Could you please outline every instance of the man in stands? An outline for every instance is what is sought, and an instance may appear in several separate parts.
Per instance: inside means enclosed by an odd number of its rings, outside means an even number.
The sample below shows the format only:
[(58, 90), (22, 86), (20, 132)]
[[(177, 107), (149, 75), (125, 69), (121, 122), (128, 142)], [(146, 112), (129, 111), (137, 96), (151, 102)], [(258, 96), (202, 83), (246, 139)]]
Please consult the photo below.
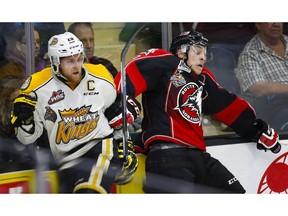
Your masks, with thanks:
[(92, 23), (88, 22), (82, 22), (84, 23), (76, 22), (69, 26), (68, 31), (74, 34), (75, 35), (82, 41), (87, 59), (88, 63), (95, 64), (101, 64), (105, 66), (112, 75), (114, 78), (118, 72), (118, 71), (114, 66), (111, 61), (107, 60), (107, 59), (95, 56), (94, 55), (94, 32), (93, 28)]

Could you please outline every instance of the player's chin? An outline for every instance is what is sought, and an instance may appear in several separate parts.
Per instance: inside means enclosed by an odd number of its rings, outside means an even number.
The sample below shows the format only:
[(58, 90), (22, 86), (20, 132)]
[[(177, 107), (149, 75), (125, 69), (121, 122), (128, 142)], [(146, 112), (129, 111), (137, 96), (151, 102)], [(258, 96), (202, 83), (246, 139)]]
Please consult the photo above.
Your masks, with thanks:
[(69, 77), (69, 81), (72, 83), (79, 83), (81, 81), (81, 77), (82, 79), (81, 73), (73, 73), (72, 76)]
[(197, 75), (201, 74), (202, 70), (202, 68), (193, 68), (194, 73)]
[(197, 75), (201, 74), (203, 67), (202, 65), (193, 65), (189, 68), (191, 68), (196, 75)]

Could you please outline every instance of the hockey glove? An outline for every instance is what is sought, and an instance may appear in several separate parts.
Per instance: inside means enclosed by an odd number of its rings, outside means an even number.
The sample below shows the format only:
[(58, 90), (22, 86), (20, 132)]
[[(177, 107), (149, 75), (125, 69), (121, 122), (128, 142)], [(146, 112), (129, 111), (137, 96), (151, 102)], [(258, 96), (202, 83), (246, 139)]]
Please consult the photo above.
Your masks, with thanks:
[(24, 125), (29, 125), (33, 123), (34, 122), (34, 118), (33, 113), (35, 109), (35, 107), (37, 103), (37, 97), (35, 93), (33, 92), (32, 92), (28, 95), (24, 94), (20, 94), (14, 101), (14, 105), (12, 113), (12, 117), (11, 122), (14, 127), (18, 127)]
[(137, 156), (134, 151), (133, 144), (134, 143), (130, 140), (128, 140), (128, 152), (127, 161), (125, 161), (123, 146), (123, 142), (118, 142), (118, 151), (119, 157), (123, 164), (123, 167), (121, 171), (117, 177), (116, 176), (115, 182), (116, 184), (120, 184), (120, 185), (129, 183), (133, 178), (138, 166), (138, 160)]
[[(118, 94), (116, 99), (114, 103), (108, 108), (105, 111), (105, 116), (107, 117), (110, 127), (117, 129), (121, 129), (123, 120), (122, 117), (122, 107), (121, 94)], [(140, 112), (141, 112), (140, 108), (141, 106), (139, 102), (135, 99), (130, 98), (132, 97), (126, 96), (127, 104), (126, 116), (128, 125), (132, 123), (136, 118), (140, 116)]]
[(264, 120), (258, 119), (253, 123), (253, 125), (257, 130), (258, 128), (258, 132), (255, 136), (257, 143), (257, 149), (262, 150), (266, 150), (264, 151), (270, 150), (274, 153), (277, 153), (281, 150), (281, 146), (279, 142), (279, 137), (278, 133), (265, 122), (263, 121)]

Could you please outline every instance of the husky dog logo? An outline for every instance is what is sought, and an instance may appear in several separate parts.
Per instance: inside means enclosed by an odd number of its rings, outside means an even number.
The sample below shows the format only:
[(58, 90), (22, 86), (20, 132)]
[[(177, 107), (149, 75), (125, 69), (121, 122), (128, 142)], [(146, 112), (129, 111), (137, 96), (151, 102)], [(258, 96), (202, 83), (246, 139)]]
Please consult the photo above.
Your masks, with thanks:
[(187, 84), (182, 87), (178, 94), (177, 99), (177, 105), (174, 109), (179, 111), (183, 118), (195, 124), (201, 124), (202, 101), (201, 95), (202, 97), (203, 88), (201, 85), (200, 88), (197, 84), (192, 82)]
[(58, 43), (58, 39), (55, 37), (54, 37), (51, 42), (50, 45), (56, 45)]

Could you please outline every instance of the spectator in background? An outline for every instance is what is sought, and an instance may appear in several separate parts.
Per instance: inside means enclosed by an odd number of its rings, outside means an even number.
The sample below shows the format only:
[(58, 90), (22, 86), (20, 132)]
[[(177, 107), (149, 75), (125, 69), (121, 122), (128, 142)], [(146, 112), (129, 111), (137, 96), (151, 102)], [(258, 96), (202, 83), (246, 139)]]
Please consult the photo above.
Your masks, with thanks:
[(40, 36), (40, 40), (41, 44), (40, 49), (40, 57), (43, 57), (45, 61), (46, 65), (46, 66), (50, 66), (50, 63), (48, 55), (48, 49), (47, 44), (50, 38), (54, 35), (64, 33), (66, 30), (63, 22), (52, 22), (54, 23), (46, 22), (38, 22), (34, 23), (34, 28), (39, 32)]
[(87, 59), (87, 63), (96, 64), (101, 64), (105, 66), (112, 75), (114, 78), (118, 72), (118, 71), (110, 61), (104, 58), (94, 56), (94, 42), (95, 44), (94, 35), (94, 31), (92, 25), (92, 23), (88, 22), (78, 22), (71, 24), (67, 30), (75, 35), (82, 41)]
[(231, 92), (236, 94), (240, 94), (240, 89), (237, 78), (235, 74), (234, 70), (237, 66), (238, 57), (240, 53), (243, 49), (245, 45), (256, 33), (253, 23), (194, 23), (192, 28), (203, 33), (203, 35), (209, 39), (210, 43), (210, 56), (207, 60), (206, 66), (211, 72), (212, 70), (214, 74), (218, 83), (225, 88)]
[(7, 49), (7, 55), (6, 55), (8, 59), (15, 61), (21, 64), (23, 73), (23, 78), (26, 79), (29, 75), (41, 70), (45, 67), (45, 63), (44, 59), (40, 57), (40, 37), (38, 32), (35, 28), (34, 33), (34, 45), (35, 65), (35, 71), (30, 72), (30, 73), (26, 71), (26, 40), (25, 29), (23, 25), (18, 27), (12, 37), (12, 40), (9, 41)]
[[(53, 35), (63, 33), (65, 32), (65, 27), (63, 22), (54, 22), (52, 23), (48, 22), (35, 22), (37, 23), (33, 23), (35, 28), (38, 32), (40, 36), (40, 57), (45, 59), (46, 66), (50, 66), (50, 63), (49, 58), (47, 54), (47, 45), (48, 41)], [(5, 52), (6, 53), (7, 44), (13, 36), (14, 32), (15, 33), (16, 29), (22, 26), (23, 30), (25, 27), (25, 23), (21, 22), (16, 22), (14, 23), (11, 22), (7, 23), (0, 23), (0, 61)]]
[(8, 42), (10, 37), (11, 38), (13, 34), (14, 33), (16, 28), (15, 23), (9, 23), (1, 22), (0, 25), (0, 61), (7, 59), (5, 57), (5, 56), (7, 48), (7, 40)]
[(238, 79), (244, 96), (248, 99), (250, 99), (251, 104), (255, 109), (260, 118), (262, 118), (267, 121), (270, 125), (276, 129), (284, 129), (288, 121), (288, 49), (287, 45), (288, 41), (288, 37), (283, 34), (283, 23), (256, 23), (257, 33), (247, 44), (239, 57), (238, 67), (236, 73)]
[(14, 98), (18, 96), (20, 87), (23, 83), (21, 67), (18, 63), (11, 61), (4, 60), (6, 62), (2, 62), (0, 66), (0, 131), (0, 173), (18, 170), (31, 169), (33, 168), (34, 160), (31, 156), (33, 152), (33, 146), (25, 146), (20, 143), (15, 136), (14, 129), (10, 121)]

